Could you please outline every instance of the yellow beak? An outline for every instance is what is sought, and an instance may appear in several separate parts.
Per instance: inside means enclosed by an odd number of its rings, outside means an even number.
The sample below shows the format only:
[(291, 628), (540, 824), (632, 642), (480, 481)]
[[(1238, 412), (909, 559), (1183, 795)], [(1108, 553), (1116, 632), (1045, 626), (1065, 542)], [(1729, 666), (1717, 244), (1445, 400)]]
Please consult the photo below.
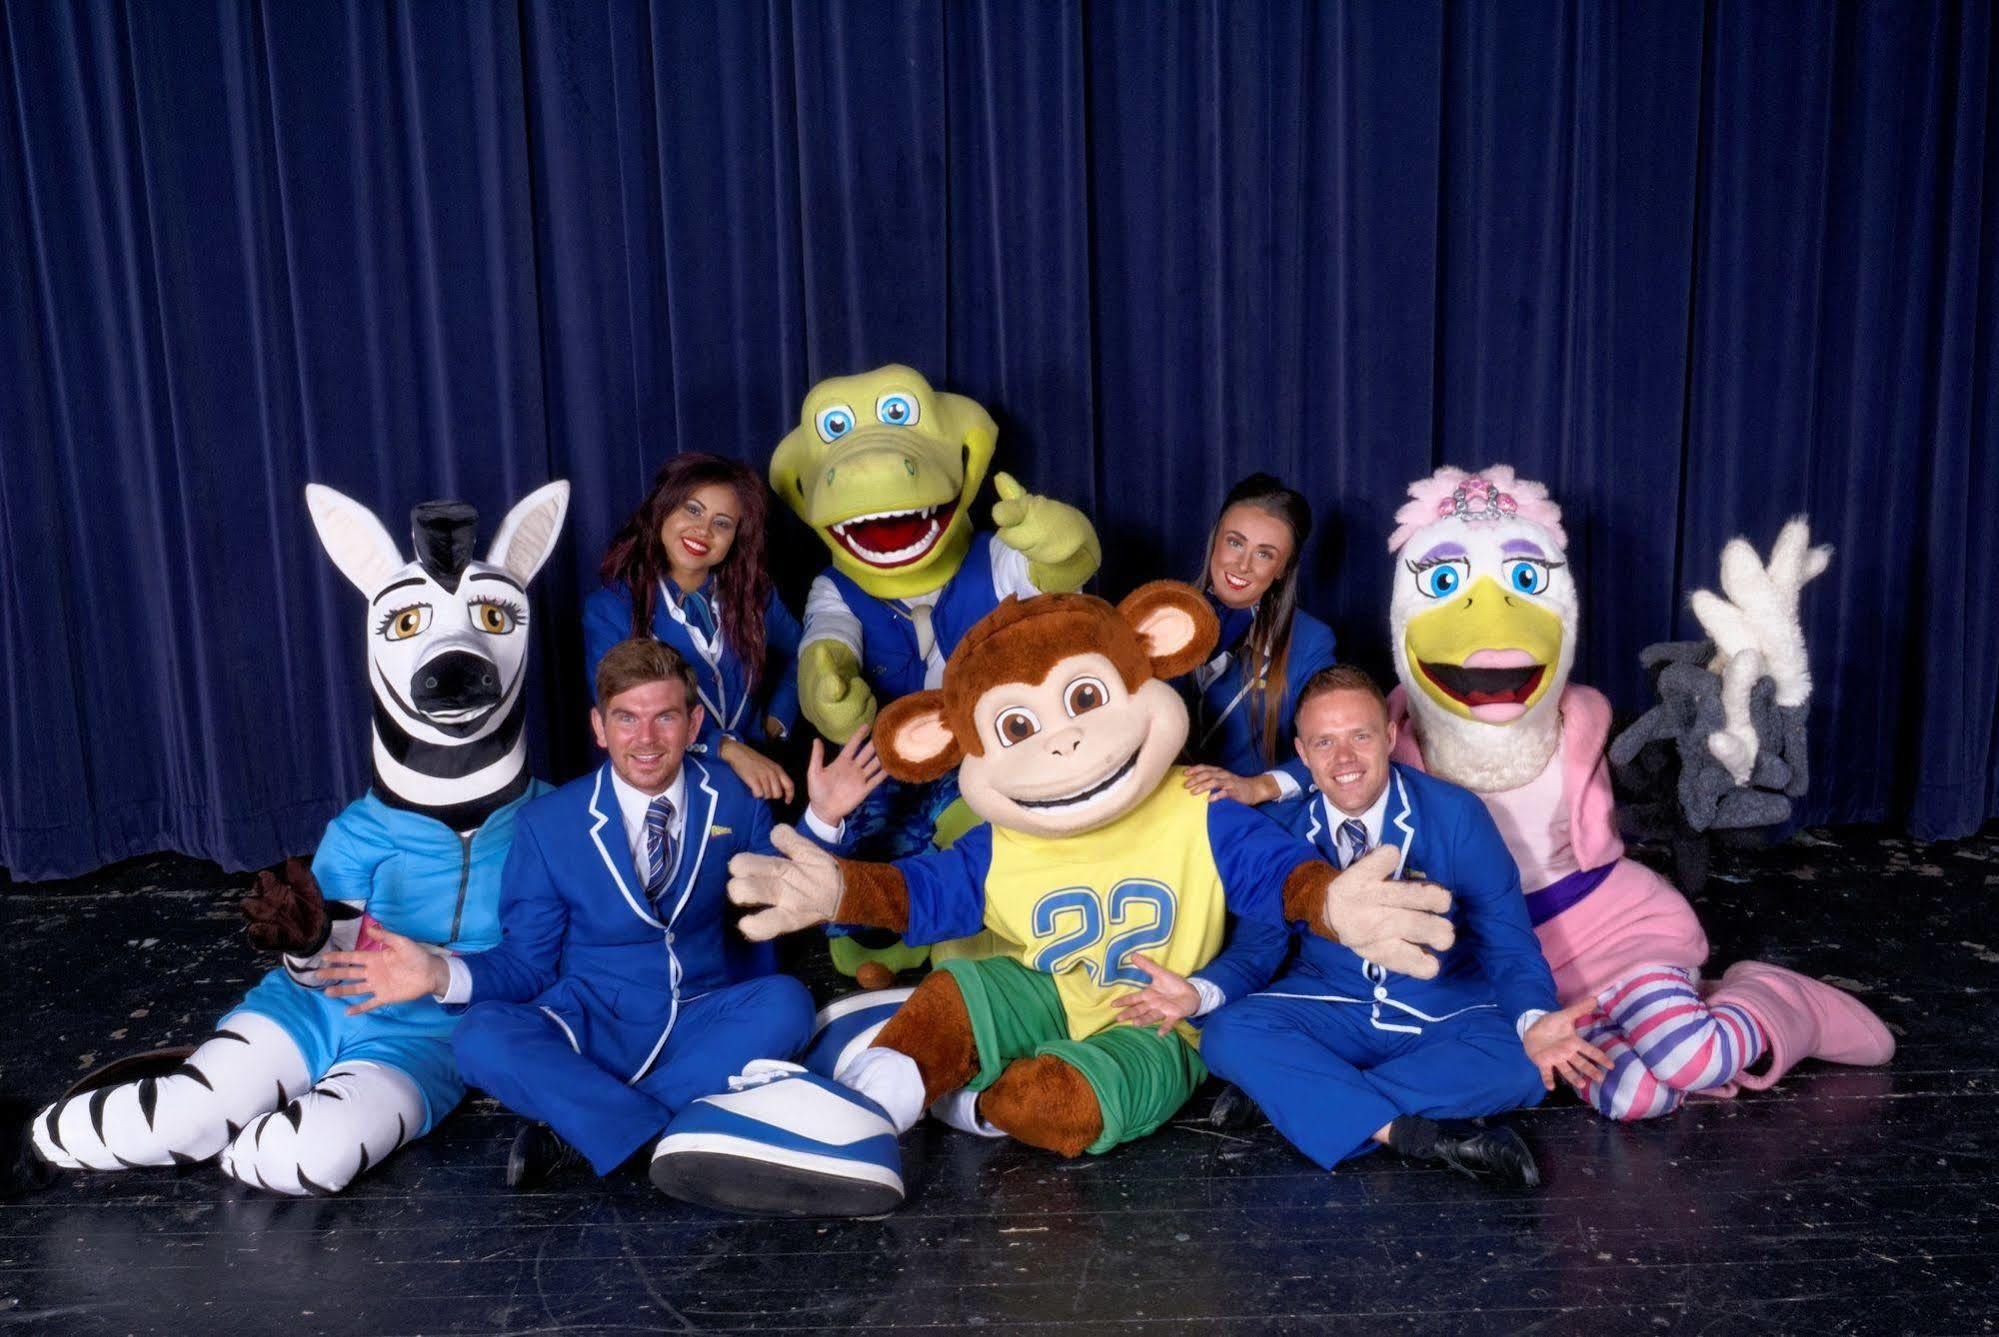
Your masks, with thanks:
[[(1443, 708), (1466, 719), (1500, 723), (1525, 713), (1544, 696), (1553, 681), (1565, 636), (1562, 617), (1527, 596), (1507, 592), (1489, 576), (1480, 578), (1464, 593), (1409, 619), (1404, 630), (1404, 647), (1413, 676), (1424, 691)], [(1475, 654), (1481, 662), (1467, 664)]]

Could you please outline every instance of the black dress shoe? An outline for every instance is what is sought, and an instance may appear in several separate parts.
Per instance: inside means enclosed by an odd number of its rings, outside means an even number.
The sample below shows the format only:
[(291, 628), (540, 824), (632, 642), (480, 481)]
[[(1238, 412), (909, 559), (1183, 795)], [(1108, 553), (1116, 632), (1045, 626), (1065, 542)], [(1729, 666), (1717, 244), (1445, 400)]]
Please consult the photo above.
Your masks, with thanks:
[(1409, 1158), (1437, 1162), (1482, 1182), (1513, 1190), (1531, 1190), (1539, 1187), (1540, 1175), (1530, 1150), (1512, 1129), (1459, 1123), (1448, 1125), (1420, 1116), (1400, 1116), (1389, 1125), (1389, 1146)]
[(1438, 1140), (1435, 1158), (1454, 1170), (1497, 1187), (1518, 1191), (1528, 1191), (1540, 1187), (1540, 1174), (1531, 1152), (1519, 1136), (1510, 1128), (1494, 1127), (1460, 1132), (1444, 1131)]
[(584, 1156), (558, 1136), (545, 1123), (529, 1123), (519, 1130), (511, 1146), (506, 1171), (506, 1183), (509, 1188), (532, 1189), (541, 1187), (562, 1171), (589, 1164)]
[(1209, 1126), (1217, 1130), (1234, 1131), (1247, 1129), (1265, 1120), (1263, 1112), (1251, 1097), (1235, 1084), (1227, 1084), (1216, 1098), (1209, 1111), (1208, 1120)]

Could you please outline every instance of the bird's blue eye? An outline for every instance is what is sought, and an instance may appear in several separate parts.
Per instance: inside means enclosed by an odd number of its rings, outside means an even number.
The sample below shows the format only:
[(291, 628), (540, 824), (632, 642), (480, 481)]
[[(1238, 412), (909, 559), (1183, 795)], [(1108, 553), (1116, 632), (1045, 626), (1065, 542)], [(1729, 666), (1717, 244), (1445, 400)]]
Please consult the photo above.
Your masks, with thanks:
[(1456, 563), (1444, 562), (1419, 571), (1416, 578), (1419, 590), (1429, 598), (1444, 598), (1455, 594), (1461, 586), (1463, 577)]
[(823, 442), (830, 443), (848, 434), (854, 428), (854, 413), (848, 405), (838, 404), (821, 409), (814, 417), (815, 427)]
[(1514, 592), (1537, 595), (1546, 590), (1549, 582), (1549, 572), (1543, 564), (1531, 560), (1519, 559), (1508, 563), (1504, 573), (1507, 587)]
[(912, 396), (901, 392), (891, 392), (883, 395), (877, 400), (876, 417), (884, 424), (903, 427), (912, 426), (920, 421), (920, 406)]

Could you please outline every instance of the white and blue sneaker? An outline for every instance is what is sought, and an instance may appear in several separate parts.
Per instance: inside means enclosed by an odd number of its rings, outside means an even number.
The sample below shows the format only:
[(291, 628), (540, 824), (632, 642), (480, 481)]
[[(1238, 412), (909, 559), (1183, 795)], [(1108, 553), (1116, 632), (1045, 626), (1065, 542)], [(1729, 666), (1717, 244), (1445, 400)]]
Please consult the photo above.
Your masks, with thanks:
[(870, 1047), (884, 1025), (915, 991), (914, 986), (857, 993), (833, 1001), (816, 1013), (812, 1036), (800, 1060), (808, 1071), (832, 1079), (847, 1059)]
[(730, 1081), (731, 1091), (695, 1100), (676, 1117), (653, 1152), (649, 1174), (653, 1185), (668, 1196), (718, 1210), (755, 1215), (808, 1216), (871, 1216), (893, 1211), (905, 1197), (896, 1129), (880, 1105), (860, 1093), (792, 1063), (756, 1059)]

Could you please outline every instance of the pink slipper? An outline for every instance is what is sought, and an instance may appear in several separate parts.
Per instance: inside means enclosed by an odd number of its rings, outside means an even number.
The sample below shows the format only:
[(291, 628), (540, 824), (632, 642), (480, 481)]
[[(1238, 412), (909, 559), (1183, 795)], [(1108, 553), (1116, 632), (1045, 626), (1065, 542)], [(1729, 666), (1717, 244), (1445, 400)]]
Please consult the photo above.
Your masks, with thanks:
[(1808, 976), (1766, 963), (1745, 960), (1729, 967), (1707, 1000), (1711, 1005), (1729, 1003), (1742, 1007), (1760, 1024), (1768, 1044), (1768, 1067), (1762, 1072), (1743, 1071), (1735, 1081), (1752, 1089), (1768, 1089), (1804, 1058), (1816, 1058), (1849, 1065), (1872, 1066), (1888, 1063), (1895, 1051), (1895, 1038), (1882, 1021), (1854, 996)]

